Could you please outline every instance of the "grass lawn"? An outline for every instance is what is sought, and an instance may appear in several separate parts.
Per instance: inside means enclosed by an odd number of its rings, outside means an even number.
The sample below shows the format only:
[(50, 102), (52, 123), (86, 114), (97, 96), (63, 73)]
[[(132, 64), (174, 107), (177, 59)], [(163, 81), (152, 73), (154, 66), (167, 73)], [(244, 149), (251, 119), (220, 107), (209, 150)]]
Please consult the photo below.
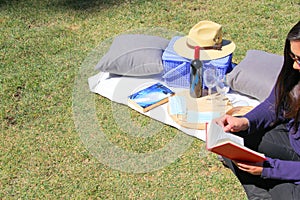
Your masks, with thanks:
[[(140, 131), (147, 131), (149, 126), (158, 128), (151, 137), (135, 137), (129, 134), (115, 120), (115, 111), (123, 111), (126, 107), (112, 102), (98, 95), (88, 92), (87, 77), (98, 73), (92, 69), (94, 63), (87, 61), (92, 52), (106, 41), (119, 34), (130, 31), (155, 29), (159, 27), (169, 30), (187, 34), (190, 28), (199, 21), (207, 19), (223, 24), (224, 38), (233, 40), (237, 46), (234, 56), (234, 62), (240, 62), (248, 49), (258, 49), (282, 55), (285, 37), (288, 31), (299, 19), (299, 2), (282, 0), (263, 1), (223, 0), (174, 0), (170, 1), (160, 0), (152, 1), (136, 0), (0, 0), (0, 88), (1, 102), (0, 177), (0, 199), (246, 199), (243, 189), (230, 171), (222, 166), (215, 155), (206, 152), (202, 141), (191, 138), (171, 127), (165, 126), (131, 110), (130, 116)], [(94, 103), (96, 110), (97, 124), (110, 142), (129, 152), (140, 153), (150, 153), (160, 149), (175, 139), (188, 142), (188, 148), (164, 167), (137, 173), (119, 169), (101, 161), (101, 157), (90, 152), (77, 129), (74, 108), (74, 92), (79, 87), (86, 88), (86, 95), (82, 98), (89, 98)], [(90, 67), (82, 74), (82, 67)], [(76, 82), (76, 80), (86, 80), (86, 82)], [(115, 156), (108, 154), (108, 158)]]

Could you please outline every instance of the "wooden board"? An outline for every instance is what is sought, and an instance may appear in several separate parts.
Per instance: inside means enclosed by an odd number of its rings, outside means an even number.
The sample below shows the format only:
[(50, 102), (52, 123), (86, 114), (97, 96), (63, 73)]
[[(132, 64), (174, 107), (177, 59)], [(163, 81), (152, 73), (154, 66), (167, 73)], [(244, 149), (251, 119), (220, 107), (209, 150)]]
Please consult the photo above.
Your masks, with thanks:
[(234, 116), (242, 116), (244, 115), (253, 109), (253, 106), (236, 106), (238, 107), (234, 107), (226, 112), (226, 114)]
[[(190, 97), (189, 92), (189, 90), (178, 93), (176, 93), (175, 96), (182, 96), (184, 97), (186, 101), (187, 111), (193, 111), (201, 113), (202, 112), (219, 112), (221, 116), (222, 115), (226, 114), (235, 115), (242, 115), (246, 113), (252, 109), (253, 108), (249, 106), (245, 106), (248, 108), (236, 107), (234, 108), (229, 100), (230, 99), (225, 98), (218, 94), (212, 94), (212, 96), (206, 96), (199, 98), (194, 98)], [(172, 119), (177, 123), (183, 127), (194, 129), (204, 130), (206, 126), (206, 123), (194, 123), (188, 122), (185, 115), (171, 115), (169, 111), (170, 109), (168, 106), (168, 112)]]

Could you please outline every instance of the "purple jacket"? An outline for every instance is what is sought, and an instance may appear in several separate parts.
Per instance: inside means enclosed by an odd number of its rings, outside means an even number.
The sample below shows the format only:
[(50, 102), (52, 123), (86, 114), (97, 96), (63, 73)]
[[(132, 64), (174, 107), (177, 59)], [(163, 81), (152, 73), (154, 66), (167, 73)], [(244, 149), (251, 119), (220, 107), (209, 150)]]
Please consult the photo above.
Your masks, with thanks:
[[(249, 134), (251, 134), (264, 129), (270, 126), (274, 123), (276, 119), (275, 108), (275, 93), (273, 89), (269, 97), (250, 112), (244, 116), (250, 121), (250, 126), (248, 130)], [(300, 184), (300, 161), (288, 161), (276, 159), (269, 158), (265, 161), (269, 163), (270, 167), (264, 167), (261, 176), (264, 178), (278, 179), (285, 180), (290, 180), (296, 183)], [(290, 135), (289, 133), (290, 142), (293, 148), (298, 155), (300, 155), (300, 129), (297, 130), (295, 134), (291, 134), (291, 132), (295, 132), (290, 128), (293, 119), (289, 121), (287, 126), (289, 129)], [(279, 119), (283, 121), (285, 118), (280, 114)]]

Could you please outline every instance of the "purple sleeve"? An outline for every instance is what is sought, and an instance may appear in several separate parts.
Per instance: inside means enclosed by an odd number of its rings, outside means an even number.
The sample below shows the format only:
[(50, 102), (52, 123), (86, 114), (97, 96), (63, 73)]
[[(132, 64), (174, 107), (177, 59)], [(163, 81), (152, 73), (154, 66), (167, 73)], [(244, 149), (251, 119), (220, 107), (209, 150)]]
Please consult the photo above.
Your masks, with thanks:
[(277, 179), (284, 180), (289, 180), (293, 181), (298, 182), (300, 181), (300, 161), (289, 161), (276, 159), (268, 158), (268, 160), (264, 162), (266, 166), (264, 166), (261, 177), (266, 178)]
[(257, 106), (251, 111), (244, 116), (249, 120), (249, 126), (248, 133), (253, 133), (253, 132), (262, 130), (267, 128), (270, 126), (274, 125), (276, 119), (275, 104), (275, 95), (274, 88), (269, 96), (269, 97)]

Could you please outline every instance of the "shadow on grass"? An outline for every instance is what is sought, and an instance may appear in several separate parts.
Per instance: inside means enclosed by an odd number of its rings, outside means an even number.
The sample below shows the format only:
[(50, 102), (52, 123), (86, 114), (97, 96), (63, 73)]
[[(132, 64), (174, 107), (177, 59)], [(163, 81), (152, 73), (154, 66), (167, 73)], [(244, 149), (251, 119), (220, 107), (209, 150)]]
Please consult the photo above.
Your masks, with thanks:
[(57, 6), (61, 6), (69, 9), (78, 10), (91, 10), (99, 8), (100, 10), (103, 6), (104, 7), (121, 4), (125, 2), (121, 0), (61, 0), (61, 1), (56, 2)]
[(130, 3), (130, 0), (129, 1), (119, 0), (33, 0), (29, 1), (25, 0), (0, 0), (0, 8), (4, 7), (8, 7), (12, 6), (16, 7), (21, 6), (30, 6), (34, 5), (34, 7), (44, 6), (60, 9), (70, 9), (78, 11), (84, 11), (88, 10), (89, 11), (98, 10), (105, 7), (105, 8), (110, 6), (123, 4), (124, 3)]

